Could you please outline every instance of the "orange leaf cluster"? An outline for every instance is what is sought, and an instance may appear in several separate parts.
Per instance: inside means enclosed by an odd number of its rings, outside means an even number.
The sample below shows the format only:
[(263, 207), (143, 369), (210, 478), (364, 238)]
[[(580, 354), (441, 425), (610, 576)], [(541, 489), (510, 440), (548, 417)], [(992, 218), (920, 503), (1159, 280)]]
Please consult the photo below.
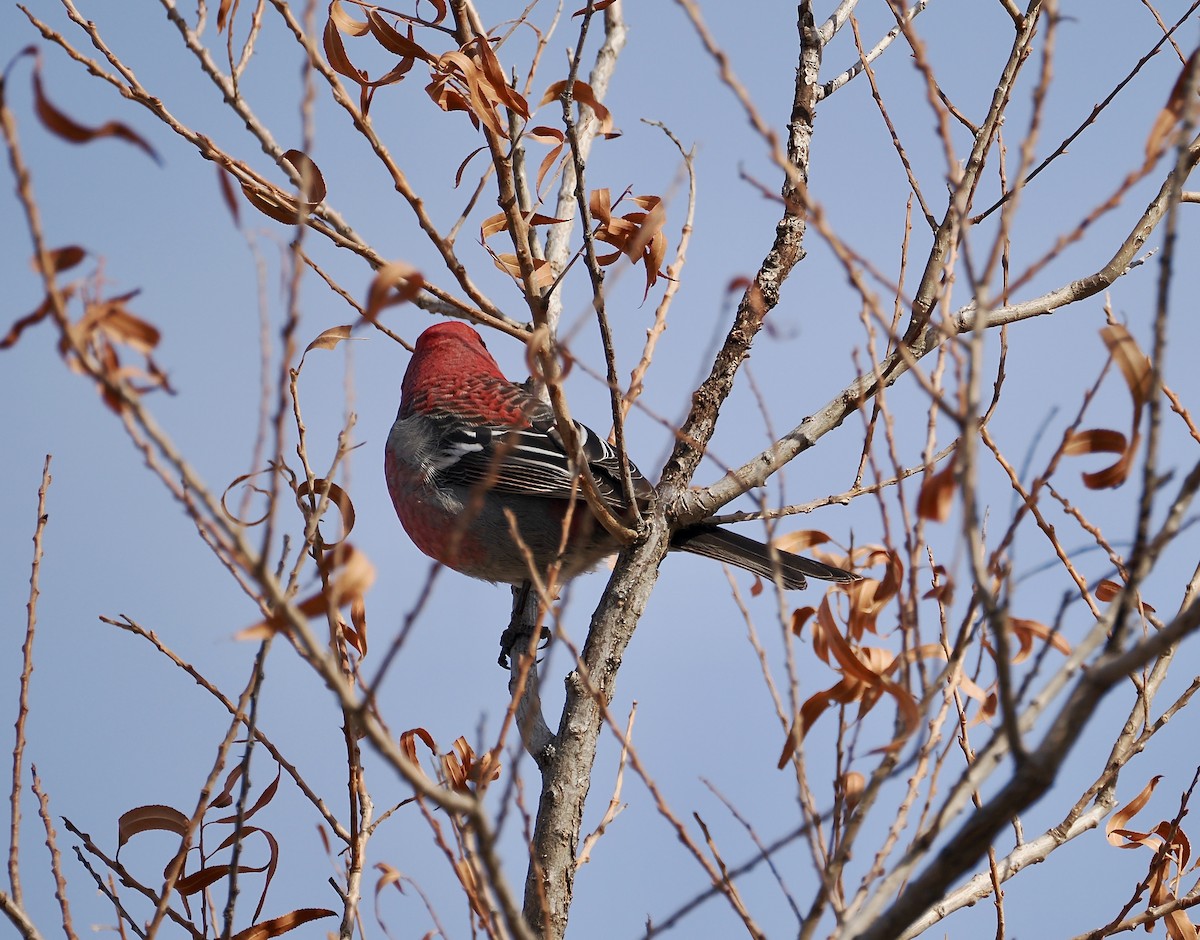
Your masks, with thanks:
[(418, 739), (425, 745), (439, 764), (441, 772), (441, 782), (449, 788), (461, 792), (478, 792), (500, 776), (501, 766), (492, 753), (488, 752), (478, 759), (473, 749), (462, 735), (453, 742), (453, 750), (440, 755), (433, 737), (426, 729), (419, 727), (405, 732), (400, 738), (400, 746), (412, 763), (421, 768), (415, 745)]
[[(905, 569), (899, 555), (880, 547), (866, 547), (861, 550), (865, 567), (885, 565), (883, 579), (868, 578), (831, 588), (817, 608), (807, 607), (794, 610), (791, 628), (796, 635), (809, 634), (815, 655), (842, 677), (835, 685), (812, 694), (801, 706), (788, 733), (778, 764), (783, 768), (820, 716), (831, 707), (858, 704), (857, 720), (861, 720), (884, 695), (890, 696), (898, 710), (900, 730), (896, 737), (880, 750), (898, 749), (918, 727), (920, 716), (917, 698), (894, 678), (902, 667), (925, 658), (947, 662), (947, 649), (939, 643), (923, 644), (896, 653), (883, 647), (865, 645), (862, 641), (867, 634), (879, 635), (879, 617), (898, 597)], [(1018, 664), (1030, 657), (1035, 641), (1041, 641), (1068, 655), (1071, 647), (1059, 634), (1039, 622), (1011, 617), (1006, 625), (1019, 644), (1011, 663)], [(950, 680), (954, 689), (980, 705), (970, 721), (971, 725), (992, 719), (998, 702), (994, 692), (983, 688), (959, 671)], [(809, 532), (777, 541), (779, 545), (793, 551), (825, 540), (823, 532)], [(844, 595), (849, 605), (843, 624), (838, 623), (830, 597)], [(943, 585), (925, 596), (936, 598), (950, 589)], [(847, 560), (830, 558), (829, 562), (846, 567)], [(994, 651), (986, 641), (983, 646), (994, 656)]]
[[(363, 553), (345, 541), (339, 541), (333, 549), (322, 556), (318, 563), (323, 577), (324, 587), (295, 604), (297, 608), (305, 617), (329, 616), (345, 605), (350, 607), (352, 628), (339, 618), (337, 622), (343, 637), (356, 649), (360, 656), (365, 656), (367, 647), (366, 638), (365, 593), (374, 581), (376, 573), (374, 566)], [(235, 638), (246, 640), (262, 640), (287, 627), (287, 622), (281, 611), (239, 632)], [(327, 481), (314, 481), (323, 487)], [(352, 514), (346, 524), (352, 524)], [(331, 503), (335, 500), (331, 489)]]
[[(1162, 777), (1157, 775), (1128, 803), (1116, 811), (1106, 825), (1106, 836), (1110, 845), (1122, 849), (1148, 848), (1155, 852), (1147, 879), (1150, 890), (1147, 907), (1154, 908), (1182, 900), (1180, 892), (1180, 880), (1189, 869), (1190, 855), (1190, 842), (1178, 819), (1160, 821), (1151, 829), (1144, 831), (1127, 828), (1128, 822), (1144, 808)], [(1164, 915), (1162, 919), (1171, 940), (1198, 940), (1200, 934), (1184, 910), (1176, 909)], [(1147, 931), (1153, 930), (1153, 920), (1145, 924)], [(1191, 868), (1200, 867), (1199, 862)]]
[(666, 220), (665, 207), (660, 196), (649, 195), (629, 197), (640, 209), (620, 216), (612, 214), (615, 207), (607, 187), (592, 191), (589, 200), (589, 210), (597, 226), (593, 234), (596, 239), (616, 247), (618, 251), (596, 257), (600, 265), (610, 265), (624, 254), (636, 265), (640, 260), (644, 265), (646, 274), (645, 297), (659, 277), (667, 277), (660, 269), (666, 253), (667, 243), (662, 228)]
[[(156, 364), (151, 355), (161, 340), (160, 330), (130, 311), (128, 303), (140, 293), (136, 290), (117, 296), (104, 298), (88, 297), (76, 282), (58, 288), (58, 298), (64, 305), (79, 295), (83, 296), (83, 313), (78, 321), (67, 323), (57, 345), (58, 352), (70, 369), (79, 374), (99, 374), (101, 393), (105, 404), (118, 414), (124, 409), (123, 399), (111, 386), (124, 385), (127, 391), (135, 395), (158, 389), (172, 392), (168, 377)], [(13, 348), (25, 330), (51, 316), (55, 309), (55, 298), (49, 292), (35, 310), (17, 319), (0, 340), (0, 350)], [(57, 274), (77, 266), (88, 254), (82, 247), (72, 245), (48, 251), (45, 263), (50, 273)], [(122, 361), (122, 346), (144, 356), (144, 365), (131, 365)], [(87, 364), (80, 359), (80, 354), (88, 360)], [(35, 258), (35, 267), (42, 267)]]
[(499, 137), (507, 137), (507, 128), (499, 113), (500, 108), (506, 108), (526, 121), (531, 114), (525, 98), (508, 84), (503, 70), (487, 37), (478, 37), (455, 51), (447, 52), (429, 63), (433, 79), (425, 89), (433, 101), (444, 111), (464, 111), (477, 129), (481, 123)]
[[(339, 0), (332, 0), (323, 34), (323, 45), (327, 61), (333, 70), (358, 85), (360, 90), (359, 109), (364, 116), (368, 114), (375, 92), (378, 88), (400, 82), (411, 69), (417, 57), (427, 61), (430, 55), (413, 40), (411, 25), (406, 37), (390, 26), (376, 10), (369, 9), (367, 21), (357, 20), (344, 11)], [(342, 33), (352, 37), (371, 35), (386, 49), (400, 56), (400, 60), (380, 78), (372, 80), (366, 71), (358, 69), (349, 58), (342, 40)], [(446, 13), (443, 6), (441, 17)]]
[[(491, 256), (496, 267), (517, 280), (522, 274), (516, 253), (497, 253), (486, 244), (486, 239), (492, 235), (510, 229), (508, 216), (502, 212), (487, 218), (481, 224), (481, 243)], [(544, 258), (533, 258), (535, 287), (543, 289), (553, 283), (554, 276), (553, 269)], [(534, 213), (525, 221), (529, 226), (550, 225), (567, 221), (538, 213)]]
[[(213, 826), (232, 826), (231, 830), (212, 851), (193, 846), (189, 853), (198, 853), (201, 867), (190, 873), (182, 868), (174, 885), (188, 915), (192, 917), (189, 899), (202, 894), (214, 885), (226, 879), (246, 874), (266, 874), (253, 920), (258, 921), (279, 861), (279, 844), (272, 832), (246, 823), (269, 804), (278, 791), (282, 770), (278, 767), (275, 779), (263, 790), (249, 807), (240, 812), (200, 821), (201, 833)], [(143, 805), (127, 811), (118, 819), (118, 858), (122, 847), (133, 837), (148, 831), (164, 831), (184, 839), (192, 828), (191, 817), (168, 805)], [(336, 915), (332, 910), (303, 908), (251, 926), (233, 935), (231, 940), (265, 940), (276, 937), (313, 920)], [(212, 862), (214, 856), (253, 835), (261, 836), (268, 849), (268, 859), (262, 866), (236, 865)], [(209, 803), (208, 812), (233, 805), (232, 790), (242, 776), (245, 764), (237, 764), (226, 777), (222, 791)], [(169, 871), (173, 862), (168, 862), (164, 874)], [(206, 840), (202, 837), (197, 843), (202, 847)], [(123, 882), (129, 883), (127, 873)]]

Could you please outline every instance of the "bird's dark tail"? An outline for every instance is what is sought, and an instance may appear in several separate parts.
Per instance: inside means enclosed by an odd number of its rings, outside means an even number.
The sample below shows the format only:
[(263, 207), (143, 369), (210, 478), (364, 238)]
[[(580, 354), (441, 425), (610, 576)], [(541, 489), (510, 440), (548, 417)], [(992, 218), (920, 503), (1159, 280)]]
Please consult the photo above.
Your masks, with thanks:
[(766, 545), (721, 527), (703, 524), (683, 528), (672, 536), (672, 548), (707, 557), (742, 568), (772, 581), (778, 569), (783, 588), (790, 590), (806, 588), (808, 578), (844, 583), (859, 580), (857, 575), (812, 559), (784, 551), (777, 551), (774, 558)]

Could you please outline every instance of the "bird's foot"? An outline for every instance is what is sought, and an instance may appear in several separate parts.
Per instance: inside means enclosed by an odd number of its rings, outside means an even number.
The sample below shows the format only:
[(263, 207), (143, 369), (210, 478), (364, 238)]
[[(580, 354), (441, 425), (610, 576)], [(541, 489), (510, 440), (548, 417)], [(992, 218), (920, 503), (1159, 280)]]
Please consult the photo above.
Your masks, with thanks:
[[(528, 624), (518, 622), (515, 617), (503, 632), (500, 639), (501, 652), (498, 658), (498, 664), (505, 669), (510, 669), (510, 657), (514, 650), (519, 654), (528, 650), (533, 632)], [(551, 636), (550, 630), (543, 626), (539, 633), (538, 649), (544, 648)]]

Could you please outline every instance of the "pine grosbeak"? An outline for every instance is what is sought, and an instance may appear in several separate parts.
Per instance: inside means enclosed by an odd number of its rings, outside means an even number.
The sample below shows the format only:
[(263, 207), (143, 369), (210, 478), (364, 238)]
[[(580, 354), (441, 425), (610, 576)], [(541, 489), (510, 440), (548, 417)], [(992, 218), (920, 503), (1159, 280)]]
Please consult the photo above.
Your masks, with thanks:
[[(543, 571), (553, 562), (561, 561), (560, 580), (566, 581), (622, 548), (619, 542), (595, 518), (581, 496), (550, 405), (505, 378), (477, 332), (463, 322), (449, 321), (433, 325), (420, 334), (402, 383), (401, 406), (386, 443), (385, 472), (390, 495), (403, 528), (422, 552), (447, 566), (477, 579), (519, 585), (530, 579), (529, 562), (512, 533), (505, 509), (510, 511), (535, 567)], [(698, 524), (674, 532), (671, 547), (723, 561), (771, 579), (777, 568), (784, 588), (804, 589), (807, 576), (841, 583), (857, 579), (852, 573), (786, 552), (772, 553), (761, 543), (713, 525)], [(628, 518), (617, 451), (588, 427), (574, 424), (601, 499), (619, 516)], [(636, 498), (645, 507), (654, 490), (637, 469), (630, 465)]]

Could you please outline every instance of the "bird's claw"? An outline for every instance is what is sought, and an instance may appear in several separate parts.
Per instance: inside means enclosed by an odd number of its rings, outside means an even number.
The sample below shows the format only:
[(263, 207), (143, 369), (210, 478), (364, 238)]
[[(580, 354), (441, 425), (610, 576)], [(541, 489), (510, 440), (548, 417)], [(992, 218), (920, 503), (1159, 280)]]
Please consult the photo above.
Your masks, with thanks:
[[(501, 652), (498, 658), (498, 664), (505, 669), (510, 669), (510, 657), (514, 650), (522, 652), (528, 649), (531, 632), (527, 625), (511, 622), (503, 632), (500, 639)], [(543, 626), (540, 631), (538, 649), (544, 648), (551, 636), (550, 630)]]

